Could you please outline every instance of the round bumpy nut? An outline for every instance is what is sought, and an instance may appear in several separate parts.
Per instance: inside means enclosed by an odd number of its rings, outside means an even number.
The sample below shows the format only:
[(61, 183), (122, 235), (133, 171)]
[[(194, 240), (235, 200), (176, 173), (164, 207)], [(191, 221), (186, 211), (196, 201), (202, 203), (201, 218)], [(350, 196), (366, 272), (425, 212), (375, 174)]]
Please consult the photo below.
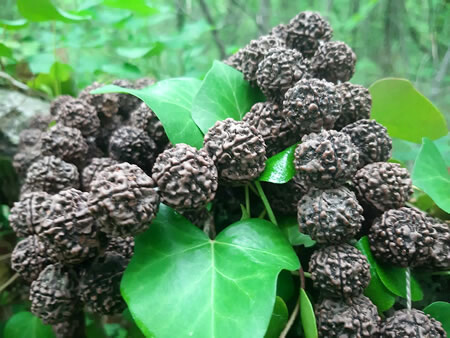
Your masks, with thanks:
[(308, 184), (321, 188), (335, 187), (344, 184), (346, 181), (351, 179), (357, 170), (359, 163), (359, 157), (357, 149), (351, 141), (349, 136), (343, 133), (332, 130), (328, 131), (324, 130), (319, 134), (312, 134), (304, 136), (301, 144), (298, 145), (295, 151), (295, 158), (294, 162), (296, 170), (301, 179)]
[(32, 128), (34, 129), (26, 129), (22, 130), (19, 136), (19, 142), (18, 146), (19, 150), (27, 150), (31, 148), (36, 148), (37, 145), (40, 145), (41, 138), (43, 133), (42, 131), (36, 128)]
[(159, 155), (154, 166), (152, 176), (159, 189), (160, 196), (164, 203), (178, 210), (191, 209), (198, 209), (204, 207), (208, 203), (213, 200), (218, 186), (218, 177), (217, 170), (212, 159), (210, 158), (205, 150), (198, 150), (186, 144), (178, 144), (174, 147), (168, 149)]
[(300, 232), (310, 235), (312, 239), (321, 244), (331, 244), (345, 242), (354, 237), (360, 229), (364, 219), (362, 215), (363, 209), (359, 204), (354, 193), (344, 187), (324, 190), (312, 189), (298, 202), (298, 208), (297, 213)]
[(334, 126), (334, 129), (341, 130), (344, 126), (362, 119), (369, 119), (370, 117), (372, 103), (372, 99), (369, 90), (359, 85), (353, 84), (349, 82), (345, 82), (338, 85), (336, 88), (340, 93), (342, 97), (342, 105), (341, 114)]
[(48, 210), (48, 206), (45, 202), (49, 200), (51, 196), (45, 192), (33, 192), (23, 194), (18, 202), (15, 202), (13, 207), (10, 211), (9, 220), (10, 225), (13, 229), (18, 237), (26, 237), (36, 233), (36, 229), (45, 218)]
[(335, 83), (349, 81), (355, 72), (355, 66), (357, 58), (356, 55), (350, 47), (343, 42), (337, 41), (331, 41), (320, 45), (311, 61), (311, 72), (315, 77)]
[(67, 102), (70, 102), (75, 99), (72, 96), (68, 95), (61, 95), (57, 97), (50, 103), (50, 114), (55, 117), (58, 113), (63, 105)]
[(305, 185), (296, 174), (291, 180), (286, 183), (282, 184), (264, 183), (264, 189), (267, 190), (267, 196), (269, 201), (272, 208), (277, 211), (284, 214), (295, 214), (297, 211), (297, 207), (298, 201), (309, 191), (309, 187)]
[(90, 92), (105, 85), (94, 81), (94, 83), (90, 85), (84, 89), (80, 92), (78, 98), (85, 101), (90, 105), (94, 107), (96, 111), (99, 115), (100, 119), (109, 118), (113, 117), (118, 112), (119, 108), (119, 98), (116, 94), (112, 93), (104, 94), (90, 94)]
[(94, 137), (98, 134), (100, 126), (100, 120), (94, 107), (83, 100), (72, 98), (74, 99), (67, 100), (63, 103), (59, 105), (56, 117), (57, 122), (68, 127), (75, 128), (81, 131), (82, 135), (87, 138), (90, 137)]
[(359, 152), (360, 168), (370, 163), (387, 161), (391, 157), (392, 141), (388, 134), (386, 128), (374, 120), (363, 119), (350, 124), (349, 124), (340, 131), (349, 135), (353, 144), (358, 148)]
[(29, 167), (41, 157), (42, 157), (42, 153), (40, 147), (40, 143), (39, 146), (35, 148), (29, 148), (25, 150), (22, 150), (15, 154), (13, 158), (13, 166), (17, 174), (21, 177), (25, 177)]
[(427, 218), (432, 225), (433, 223), (433, 228), (436, 232), (435, 233), (435, 241), (433, 245), (430, 249), (431, 265), (436, 268), (446, 270), (450, 269), (450, 225), (445, 223), (440, 222), (435, 220), (430, 220), (430, 218)]
[(367, 165), (359, 170), (356, 174), (353, 179), (356, 189), (358, 197), (362, 203), (373, 207), (380, 211), (403, 207), (413, 193), (411, 178), (407, 170), (396, 163), (376, 162)]
[(56, 338), (82, 337), (85, 335), (84, 328), (85, 330), (85, 313), (81, 309), (78, 313), (74, 314), (69, 320), (66, 320), (56, 324), (52, 325), (52, 328)]
[(90, 211), (99, 223), (100, 230), (112, 236), (122, 236), (135, 235), (146, 230), (149, 224), (156, 215), (159, 204), (159, 197), (154, 188), (154, 182), (144, 171), (137, 166), (127, 163), (120, 163), (109, 167), (97, 174), (91, 185), (91, 190), (88, 202)]
[(96, 221), (88, 210), (87, 199), (87, 194), (75, 189), (66, 189), (52, 196), (47, 202), (50, 206), (45, 218), (35, 230), (47, 248), (51, 248), (53, 252), (52, 258), (57, 261), (68, 264), (77, 264), (94, 257), (98, 255), (100, 248), (99, 234), (97, 230)]
[(22, 191), (27, 192), (43, 191), (51, 194), (59, 192), (61, 190), (68, 188), (79, 188), (79, 176), (78, 171), (75, 165), (66, 162), (54, 156), (45, 156), (32, 164), (28, 170), (27, 173)]
[(38, 278), (41, 271), (48, 265), (52, 263), (52, 261), (46, 253), (46, 250), (43, 244), (36, 235), (31, 235), (17, 243), (12, 253), (11, 260), (11, 268), (18, 273), (22, 278), (28, 282), (31, 282)]
[(79, 291), (81, 300), (85, 303), (89, 311), (99, 314), (106, 315), (110, 315), (120, 313), (125, 309), (126, 305), (120, 293), (120, 283), (123, 274), (127, 266), (128, 260), (121, 255), (107, 253), (103, 256), (99, 256), (86, 268), (81, 270), (80, 275)]
[(54, 155), (69, 163), (80, 164), (85, 160), (88, 150), (88, 146), (79, 129), (64, 126), (59, 124), (54, 126), (48, 131), (43, 134), (42, 139), (42, 154), (46, 156)]
[[(129, 94), (115, 94), (118, 96), (119, 112), (123, 117), (129, 117), (129, 114), (142, 102), (139, 98), (133, 95)], [(125, 88), (135, 88), (135, 84), (128, 80), (124, 79), (113, 80), (112, 84), (118, 86)]]
[(408, 310), (405, 309), (397, 311), (390, 317), (385, 320), (380, 326), (380, 337), (393, 338), (402, 337), (409, 338), (421, 337), (428, 338), (442, 338), (447, 337), (445, 330), (443, 328), (441, 323), (423, 312), (416, 309)]
[(98, 173), (110, 166), (118, 163), (117, 161), (108, 157), (103, 157), (101, 158), (93, 158), (89, 164), (83, 169), (81, 177), (81, 184), (84, 191), (90, 191), (90, 185), (93, 180)]
[(264, 58), (269, 49), (276, 47), (284, 47), (285, 43), (278, 38), (272, 35), (266, 35), (260, 37), (256, 40), (251, 40), (249, 44), (245, 47), (244, 47), (242, 52), (243, 54), (241, 67), (243, 75), (245, 80), (251, 82), (252, 84), (256, 84), (256, 74), (259, 64)]
[(319, 304), (316, 310), (316, 314), (318, 331), (320, 337), (352, 337), (369, 338), (378, 337), (380, 318), (378, 314), (376, 306), (366, 297), (361, 295), (355, 298), (349, 303), (341, 300), (325, 299)]
[(42, 131), (46, 131), (49, 127), (49, 124), (52, 122), (53, 118), (50, 114), (37, 114), (29, 119), (27, 128), (30, 129), (38, 129)]
[(366, 257), (356, 248), (348, 244), (339, 244), (325, 247), (315, 251), (311, 257), (310, 264), (311, 277), (314, 287), (319, 288), (324, 296), (330, 298), (336, 297), (345, 298), (360, 296), (371, 280), (370, 267)]
[(323, 80), (315, 79), (302, 79), (286, 92), (283, 103), (285, 111), (286, 117), (292, 125), (296, 126), (297, 131), (302, 135), (312, 132), (320, 132), (322, 128), (327, 129), (333, 128), (335, 121), (340, 117), (342, 100), (340, 93), (332, 83)]
[(54, 324), (68, 320), (73, 316), (79, 306), (75, 288), (76, 282), (74, 277), (70, 270), (59, 264), (53, 264), (47, 266), (40, 274), (38, 278), (31, 284), (30, 294), (31, 308), (31, 312), (40, 318), (46, 324)]
[(234, 54), (233, 54), (223, 61), (226, 64), (234, 68), (239, 71), (242, 71), (242, 64), (244, 60), (244, 49), (240, 49)]
[(219, 177), (221, 181), (229, 183), (246, 183), (255, 179), (261, 174), (265, 167), (266, 155), (266, 146), (263, 138), (256, 128), (243, 121), (237, 121), (229, 118), (222, 121), (218, 121), (207, 133), (204, 138), (204, 148), (213, 160), (219, 173)]
[(150, 138), (156, 142), (159, 147), (164, 147), (168, 143), (168, 139), (162, 124), (159, 120), (156, 115), (145, 103), (141, 103), (138, 108), (131, 112), (130, 117), (130, 125), (132, 126), (146, 131)]
[(269, 49), (264, 58), (259, 64), (256, 74), (257, 84), (267, 98), (273, 101), (282, 101), (285, 93), (290, 88), (298, 81), (301, 79), (310, 77), (309, 72), (309, 61), (303, 58), (302, 54), (295, 50), (280, 47)]
[(109, 153), (112, 158), (122, 162), (127, 162), (138, 165), (141, 168), (146, 171), (150, 171), (154, 163), (157, 151), (157, 147), (155, 143), (144, 130), (126, 126), (127, 127), (122, 127), (116, 130), (112, 135), (109, 142)]
[(378, 218), (374, 222), (369, 231), (369, 238), (371, 249), (375, 257), (388, 263), (404, 267), (412, 267), (430, 263), (430, 255), (431, 247), (435, 244), (436, 231), (433, 226), (426, 218), (425, 214), (416, 209), (404, 207), (399, 209), (392, 209), (385, 212)]
[(268, 157), (272, 156), (299, 141), (298, 136), (295, 132), (295, 127), (287, 120), (281, 107), (277, 104), (270, 102), (263, 102), (254, 104), (248, 113), (244, 116), (243, 121), (256, 128), (263, 138), (266, 145), (266, 154)]
[(305, 57), (309, 57), (313, 56), (318, 47), (321, 42), (329, 41), (331, 39), (333, 32), (329, 23), (325, 20), (316, 12), (304, 11), (295, 16), (286, 27), (286, 47), (295, 49), (301, 52)]
[(287, 34), (287, 28), (288, 26), (284, 24), (280, 24), (272, 28), (269, 34), (277, 37), (283, 41), (286, 42)]
[(125, 259), (129, 260), (133, 257), (134, 251), (135, 241), (133, 236), (129, 236), (127, 237), (113, 237), (109, 238), (105, 251), (105, 254), (114, 254), (123, 256)]

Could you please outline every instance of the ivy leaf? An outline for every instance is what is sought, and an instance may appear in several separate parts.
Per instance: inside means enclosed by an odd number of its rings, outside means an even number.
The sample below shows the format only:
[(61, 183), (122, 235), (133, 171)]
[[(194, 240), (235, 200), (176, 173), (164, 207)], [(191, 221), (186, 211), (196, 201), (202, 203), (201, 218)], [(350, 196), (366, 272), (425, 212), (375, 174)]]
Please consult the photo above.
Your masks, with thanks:
[(145, 15), (151, 15), (159, 13), (159, 11), (155, 8), (149, 7), (146, 2), (146, 0), (134, 0), (130, 1), (116, 0), (103, 0), (103, 4), (109, 7), (113, 8), (129, 10), (138, 14)]
[(269, 222), (261, 219), (250, 219), (237, 222), (223, 230), (214, 240), (210, 240), (202, 231), (168, 207), (161, 204), (158, 215), (148, 231), (137, 237), (135, 253), (122, 279), (121, 292), (136, 323), (145, 335), (153, 335), (160, 338), (170, 337), (263, 337), (270, 321), (275, 300), (277, 275), (282, 269), (295, 270), (299, 268), (299, 262), (295, 252), (276, 226)]
[(317, 338), (318, 336), (316, 320), (313, 307), (307, 295), (305, 290), (301, 288), (300, 291), (300, 317), (304, 333), (306, 338)]
[(291, 245), (303, 245), (306, 247), (313, 247), (316, 243), (309, 235), (301, 233), (299, 230), (298, 222), (296, 217), (283, 217), (279, 219), (279, 226), (281, 230), (285, 235), (288, 239)]
[(125, 57), (131, 59), (138, 59), (152, 56), (160, 54), (164, 49), (164, 44), (160, 42), (155, 42), (149, 45), (151, 46), (141, 47), (120, 47), (116, 48), (116, 53), (120, 56)]
[(447, 169), (447, 167), (439, 151), (432, 141), (424, 137), (423, 144), (415, 163), (412, 176), (413, 184), (421, 189), (432, 198), (435, 203), (443, 210), (448, 213), (450, 213), (450, 175)]
[(411, 82), (405, 79), (391, 78), (388, 78), (377, 81), (369, 87), (372, 98), (372, 108), (371, 117), (386, 127), (390, 136), (421, 144), (422, 137), (428, 137), (432, 139), (436, 139), (447, 134), (448, 132), (445, 119), (441, 112), (424, 96), (414, 88)]
[(294, 158), (295, 149), (297, 145), (292, 145), (283, 151), (269, 158), (266, 162), (266, 167), (265, 169), (259, 178), (260, 181), (282, 184), (288, 182), (295, 175)]
[(93, 94), (111, 93), (115, 92), (132, 94), (136, 96), (145, 102), (155, 113), (162, 124), (172, 144), (185, 143), (198, 148), (201, 148), (203, 144), (203, 135), (194, 122), (191, 116), (191, 109), (192, 101), (201, 84), (200, 80), (192, 78), (175, 78), (161, 81), (154, 85), (140, 90), (123, 88), (115, 85), (109, 85), (92, 91)]
[(450, 336), (450, 303), (446, 302), (439, 301), (431, 304), (426, 307), (423, 311), (428, 314), (435, 319), (439, 321), (442, 325), (447, 334), (447, 336)]
[(90, 19), (90, 17), (77, 15), (70, 13), (56, 7), (52, 4), (51, 0), (17, 0), (17, 6), (22, 16), (27, 19), (34, 22), (51, 21), (61, 21), (69, 23), (74, 23)]
[(1, 43), (0, 44), (0, 57), (3, 57), (12, 58), (12, 52), (11, 48), (7, 47), (5, 44)]
[(291, 299), (294, 294), (294, 281), (291, 272), (286, 270), (282, 270), (278, 276), (277, 283), (277, 293), (276, 291), (277, 296), (281, 297), (285, 302), (287, 302)]
[(8, 30), (17, 30), (25, 27), (28, 25), (28, 21), (25, 19), (19, 19), (15, 20), (0, 20), (0, 27), (4, 28)]
[(51, 325), (44, 325), (39, 318), (35, 316), (29, 312), (19, 312), (12, 316), (8, 321), (4, 329), (4, 338), (55, 338)]
[(287, 322), (289, 313), (286, 305), (282, 298), (277, 296), (276, 298), (274, 307), (271, 319), (266, 333), (264, 337), (267, 338), (277, 338), (279, 337)]
[(231, 67), (219, 61), (214, 61), (212, 68), (208, 71), (196, 96), (193, 102), (192, 111), (193, 119), (204, 134), (218, 121), (228, 118), (232, 118), (235, 120), (241, 120), (244, 115), (248, 112), (254, 103), (265, 100), (259, 90), (250, 86), (243, 78), (242, 73)]

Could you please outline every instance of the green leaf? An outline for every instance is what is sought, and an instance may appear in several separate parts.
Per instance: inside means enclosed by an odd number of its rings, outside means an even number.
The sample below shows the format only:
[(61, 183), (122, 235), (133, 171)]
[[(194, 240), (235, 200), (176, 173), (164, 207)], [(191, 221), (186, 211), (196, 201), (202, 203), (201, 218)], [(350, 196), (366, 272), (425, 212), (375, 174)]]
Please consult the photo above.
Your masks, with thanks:
[(136, 79), (141, 77), (142, 75), (138, 67), (129, 63), (109, 63), (101, 66), (101, 70), (106, 73), (108, 73), (116, 76), (120, 78), (132, 79)]
[(295, 252), (276, 226), (266, 220), (252, 219), (237, 222), (223, 230), (214, 240), (210, 240), (202, 231), (168, 207), (161, 204), (158, 215), (148, 231), (137, 237), (135, 253), (125, 272), (121, 285), (122, 294), (136, 323), (146, 335), (152, 334), (159, 338), (171, 337), (263, 337), (269, 324), (275, 300), (277, 275), (283, 269), (294, 270), (299, 268), (299, 262)]
[(300, 288), (300, 317), (305, 336), (305, 338), (317, 338), (318, 336), (316, 321), (314, 310), (310, 301), (304, 289)]
[(3, 57), (12, 58), (12, 52), (11, 48), (8, 47), (2, 43), (0, 43), (0, 57)]
[(35, 316), (29, 312), (19, 312), (12, 316), (8, 321), (4, 329), (4, 338), (54, 338), (55, 336), (50, 325), (44, 325), (39, 318)]
[(431, 304), (427, 306), (424, 310), (424, 312), (428, 314), (435, 319), (439, 321), (442, 325), (447, 334), (447, 336), (450, 336), (450, 303), (446, 302), (439, 301)]
[(244, 115), (248, 112), (254, 103), (264, 100), (260, 91), (250, 86), (243, 78), (242, 73), (231, 67), (219, 61), (214, 61), (213, 65), (206, 75), (202, 83), (201, 87), (193, 101), (192, 110), (192, 117), (204, 134), (218, 121), (228, 118), (232, 118), (235, 120), (241, 120)]
[(372, 98), (372, 110), (371, 114), (372, 118), (386, 127), (390, 136), (395, 137), (416, 143), (420, 143), (423, 137), (428, 137), (432, 139), (436, 139), (443, 136), (448, 132), (444, 116), (441, 113), (430, 101), (414, 88), (412, 84), (407, 79), (388, 78), (377, 81), (369, 87)]
[(200, 87), (201, 81), (193, 78), (175, 78), (161, 81), (150, 87), (139, 90), (122, 88), (118, 86), (110, 85), (97, 89), (91, 93), (97, 93), (95, 94), (116, 92), (132, 94), (136, 96), (145, 102), (155, 113), (163, 125), (167, 135), (172, 144), (185, 143), (200, 149), (203, 144), (203, 135), (194, 122), (191, 116), (191, 110), (192, 100)]
[(448, 213), (450, 213), (450, 175), (447, 169), (447, 167), (439, 151), (432, 141), (424, 137), (423, 144), (415, 163), (412, 176), (413, 184), (421, 189), (430, 196), (437, 205), (443, 210)]
[(309, 235), (301, 233), (299, 230), (298, 222), (296, 217), (288, 216), (287, 217), (283, 217), (279, 219), (279, 226), (284, 235), (287, 237), (291, 245), (303, 245), (306, 247), (313, 247), (316, 243)]
[(69, 13), (63, 10), (56, 7), (52, 4), (51, 0), (17, 0), (17, 4), (19, 11), (23, 17), (29, 20), (34, 22), (51, 21), (61, 21), (69, 23), (74, 23), (90, 19), (90, 17), (82, 16)]
[(282, 298), (277, 296), (276, 299), (271, 319), (270, 320), (269, 326), (266, 333), (264, 337), (267, 338), (278, 338), (280, 335), (288, 320), (289, 313), (286, 305)]
[(278, 276), (277, 283), (277, 293), (276, 291), (277, 296), (281, 297), (286, 302), (287, 302), (291, 299), (294, 294), (294, 281), (291, 272), (286, 270), (282, 270)]
[(266, 165), (265, 169), (259, 178), (260, 181), (264, 181), (268, 182), (281, 184), (289, 181), (295, 175), (294, 158), (295, 149), (297, 145), (292, 145), (283, 151), (271, 157), (266, 161)]
[(0, 27), (4, 28), (8, 30), (15, 30), (23, 28), (27, 26), (28, 25), (28, 21), (25, 19), (18, 19), (16, 20), (0, 20)]
[(134, 0), (130, 1), (118, 0), (103, 0), (103, 4), (109, 7), (121, 9), (129, 10), (138, 14), (145, 15), (152, 15), (160, 12), (155, 8), (149, 7), (146, 2), (146, 0)]
[(149, 57), (160, 54), (164, 49), (164, 45), (160, 42), (156, 42), (146, 47), (120, 47), (116, 48), (116, 53), (120, 56), (125, 57), (131, 59), (138, 59), (146, 57)]

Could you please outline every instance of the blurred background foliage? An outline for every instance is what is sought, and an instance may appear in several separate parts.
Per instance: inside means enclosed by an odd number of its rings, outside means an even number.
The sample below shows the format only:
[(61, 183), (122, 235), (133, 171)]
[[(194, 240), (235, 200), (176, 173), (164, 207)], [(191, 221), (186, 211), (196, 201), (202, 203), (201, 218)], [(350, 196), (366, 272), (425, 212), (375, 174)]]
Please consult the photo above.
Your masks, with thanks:
[[(281, 0), (65, 0), (1, 0), (0, 7), (0, 56), (2, 71), (38, 90), (44, 91), (51, 97), (64, 93), (74, 94), (95, 80), (108, 82), (116, 78), (135, 78), (152, 75), (158, 79), (184, 75), (202, 77), (215, 59), (221, 59), (247, 44), (252, 39), (269, 32), (270, 28), (280, 23), (286, 23), (297, 13), (304, 10), (317, 10), (329, 20), (334, 30), (334, 39), (344, 41), (352, 47), (358, 56), (357, 70), (352, 82), (368, 86), (379, 78), (391, 76), (407, 78), (448, 116), (450, 104), (450, 62), (450, 6), (447, 0), (305, 0), (301, 1)], [(52, 3), (56, 8), (56, 13), (51, 7)]]

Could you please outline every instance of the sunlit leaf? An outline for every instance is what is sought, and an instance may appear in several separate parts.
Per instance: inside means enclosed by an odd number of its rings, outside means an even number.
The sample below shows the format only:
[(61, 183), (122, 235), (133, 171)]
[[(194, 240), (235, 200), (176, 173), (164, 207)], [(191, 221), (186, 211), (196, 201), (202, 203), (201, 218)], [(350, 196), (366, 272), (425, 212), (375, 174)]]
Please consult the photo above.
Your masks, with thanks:
[(12, 52), (11, 48), (7, 47), (5, 44), (1, 43), (0, 44), (0, 57), (3, 57), (12, 58)]
[(51, 0), (17, 0), (17, 6), (22, 16), (27, 19), (31, 21), (37, 22), (48, 21), (61, 21), (69, 23), (74, 23), (90, 19), (90, 17), (82, 16), (70, 13), (58, 8), (54, 6)]
[(269, 326), (266, 333), (264, 337), (267, 338), (278, 338), (281, 332), (285, 326), (288, 320), (288, 315), (289, 315), (287, 307), (283, 299), (277, 296), (276, 299), (271, 319), (270, 320)]
[(19, 312), (12, 316), (8, 321), (4, 329), (4, 338), (55, 338), (51, 325), (44, 325), (40, 319), (29, 312)]
[(263, 181), (280, 184), (288, 182), (295, 174), (294, 160), (294, 156), (296, 145), (294, 145), (289, 147), (283, 151), (271, 157), (266, 161), (266, 165), (265, 169), (259, 178), (260, 181)]
[(146, 47), (120, 47), (116, 48), (116, 53), (120, 56), (125, 57), (131, 59), (137, 59), (147, 57), (149, 57), (160, 54), (163, 50), (165, 45), (159, 42), (156, 42)]
[(431, 304), (426, 307), (423, 311), (428, 314), (435, 319), (439, 321), (442, 325), (447, 334), (447, 336), (450, 336), (450, 303), (446, 302), (439, 301)]
[(16, 20), (0, 20), (0, 27), (4, 28), (8, 30), (15, 30), (23, 28), (27, 26), (28, 25), (28, 21), (25, 19), (18, 19)]
[(304, 333), (306, 338), (317, 338), (318, 336), (316, 321), (314, 310), (310, 301), (304, 289), (300, 289), (300, 317)]
[(109, 63), (101, 66), (101, 70), (106, 73), (108, 73), (116, 76), (120, 78), (132, 79), (136, 79), (142, 76), (141, 72), (140, 72), (139, 68), (134, 65), (127, 63), (115, 63), (113, 64)]
[(156, 8), (149, 7), (146, 0), (132, 0), (128, 1), (120, 0), (103, 0), (103, 4), (109, 7), (121, 9), (129, 10), (142, 15), (150, 15), (155, 14), (159, 12)]

